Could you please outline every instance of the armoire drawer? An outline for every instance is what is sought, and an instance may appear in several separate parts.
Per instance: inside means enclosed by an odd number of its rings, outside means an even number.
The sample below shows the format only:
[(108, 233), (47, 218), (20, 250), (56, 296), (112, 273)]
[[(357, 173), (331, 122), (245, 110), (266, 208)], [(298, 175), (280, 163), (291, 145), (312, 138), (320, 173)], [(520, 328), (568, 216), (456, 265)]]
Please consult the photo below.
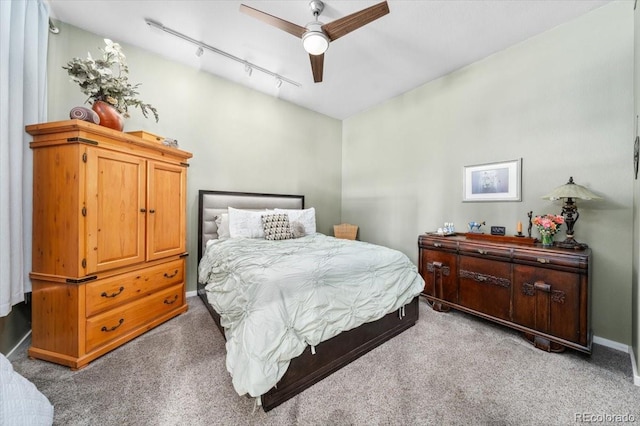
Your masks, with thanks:
[(180, 259), (171, 262), (119, 275), (90, 283), (86, 284), (86, 318), (144, 296), (173, 284), (184, 282), (184, 259)]
[(182, 283), (146, 297), (134, 301), (130, 303), (86, 320), (86, 352), (91, 351), (104, 344), (145, 325), (154, 319), (184, 304), (184, 287)]

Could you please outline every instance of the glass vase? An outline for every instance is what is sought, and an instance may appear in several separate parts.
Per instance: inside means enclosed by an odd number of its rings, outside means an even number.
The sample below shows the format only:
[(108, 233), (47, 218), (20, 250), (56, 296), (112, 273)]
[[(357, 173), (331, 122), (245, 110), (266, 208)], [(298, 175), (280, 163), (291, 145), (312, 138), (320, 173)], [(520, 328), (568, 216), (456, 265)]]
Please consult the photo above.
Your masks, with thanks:
[(553, 246), (553, 242), (554, 236), (553, 234), (542, 233), (544, 234), (541, 234), (541, 238), (542, 246), (545, 247), (551, 247)]

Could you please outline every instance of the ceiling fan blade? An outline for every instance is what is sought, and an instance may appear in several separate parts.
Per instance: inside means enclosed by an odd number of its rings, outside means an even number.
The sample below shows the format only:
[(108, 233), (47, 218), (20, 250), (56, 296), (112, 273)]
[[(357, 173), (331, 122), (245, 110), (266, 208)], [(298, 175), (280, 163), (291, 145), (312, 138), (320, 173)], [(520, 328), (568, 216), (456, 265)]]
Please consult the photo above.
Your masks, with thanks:
[(318, 55), (309, 55), (311, 63), (312, 71), (315, 84), (316, 83), (322, 82), (323, 78), (323, 74), (324, 54)]
[(240, 11), (246, 14), (278, 28), (300, 38), (307, 30), (306, 28), (274, 16), (248, 6), (241, 4), (240, 7)]
[(389, 6), (385, 0), (383, 2), (351, 14), (322, 26), (322, 29), (327, 35), (331, 41), (335, 40), (379, 18), (380, 18), (389, 13)]
[(322, 29), (332, 41), (337, 39), (373, 21), (389, 13), (389, 8), (387, 2), (384, 1), (378, 4), (346, 16), (329, 23), (322, 26)]

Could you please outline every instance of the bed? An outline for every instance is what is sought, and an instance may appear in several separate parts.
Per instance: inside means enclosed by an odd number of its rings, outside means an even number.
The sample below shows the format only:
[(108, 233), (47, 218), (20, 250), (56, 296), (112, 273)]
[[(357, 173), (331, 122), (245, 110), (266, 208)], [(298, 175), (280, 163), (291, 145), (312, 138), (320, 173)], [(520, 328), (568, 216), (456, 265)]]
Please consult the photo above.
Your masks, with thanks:
[(47, 397), (38, 390), (35, 385), (15, 371), (11, 363), (4, 355), (0, 354), (0, 424), (13, 425), (50, 425), (53, 423), (54, 409)]
[[(226, 225), (221, 223), (221, 218), (227, 218), (231, 214), (258, 212), (262, 215), (277, 217), (288, 211), (289, 219), (298, 218), (310, 230), (305, 216), (294, 215), (314, 209), (305, 209), (304, 196), (292, 195), (262, 194), (199, 190), (198, 248), (198, 293), (227, 342), (227, 369), (231, 372), (236, 391), (241, 395), (245, 393), (256, 398), (265, 411), (269, 411), (371, 350), (414, 325), (418, 318), (418, 296), (424, 284), (414, 265), (403, 265), (410, 261), (402, 253), (365, 243), (337, 239), (315, 233), (315, 221), (312, 233), (284, 241), (267, 241), (263, 238), (219, 238), (218, 232), (227, 233)], [(267, 381), (246, 385), (238, 382), (244, 371), (270, 370), (272, 366), (256, 368), (249, 364), (232, 361), (241, 351), (238, 346), (246, 344), (259, 333), (247, 333), (247, 324), (235, 324), (245, 319), (248, 308), (253, 312), (267, 310), (268, 302), (254, 310), (255, 300), (250, 301), (246, 308), (228, 305), (231, 301), (243, 299), (247, 293), (260, 293), (286, 282), (296, 269), (316, 269), (302, 265), (306, 260), (290, 265), (283, 263), (291, 253), (302, 252), (303, 248), (310, 265), (322, 264), (327, 252), (353, 253), (348, 250), (370, 250), (370, 256), (383, 263), (388, 261), (376, 251), (385, 249), (384, 255), (397, 256), (404, 272), (387, 284), (397, 295), (387, 297), (386, 292), (376, 293), (374, 302), (361, 304), (355, 308), (368, 312), (342, 316), (339, 325), (345, 331), (338, 331), (338, 325), (325, 325), (321, 331), (311, 331), (302, 338), (299, 324), (283, 325), (286, 329), (280, 336), (295, 328), (295, 336), (306, 344), (289, 349), (287, 344), (281, 346), (297, 355), (288, 360), (288, 355), (278, 355), (278, 360), (287, 368), (277, 373), (278, 381), (272, 385)], [(252, 287), (238, 296), (234, 286), (253, 280), (242, 274), (258, 274), (261, 280), (266, 279), (261, 271), (266, 270), (265, 264), (278, 263), (288, 277), (276, 277), (276, 283)], [(373, 320), (357, 325), (351, 324), (353, 316), (367, 316), (376, 316)], [(260, 252), (259, 261), (247, 256), (264, 248), (275, 247), (275, 253)], [(349, 292), (359, 292), (346, 284), (340, 287), (341, 297)], [(381, 272), (377, 271), (369, 278), (372, 283)], [(289, 225), (293, 229), (301, 223), (294, 221)], [(248, 363), (258, 356), (246, 356)], [(344, 263), (345, 257), (334, 256)], [(221, 263), (220, 259), (229, 259), (228, 263)], [(326, 299), (328, 294), (317, 291)], [(321, 274), (332, 274), (332, 269)]]

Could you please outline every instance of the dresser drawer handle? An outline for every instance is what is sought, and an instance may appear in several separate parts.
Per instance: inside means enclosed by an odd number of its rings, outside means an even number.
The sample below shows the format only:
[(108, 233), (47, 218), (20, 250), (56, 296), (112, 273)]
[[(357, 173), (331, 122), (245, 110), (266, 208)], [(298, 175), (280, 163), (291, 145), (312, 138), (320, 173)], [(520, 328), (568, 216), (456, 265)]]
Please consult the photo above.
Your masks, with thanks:
[(108, 298), (112, 298), (117, 296), (122, 293), (125, 288), (121, 286), (118, 291), (109, 295), (105, 292), (102, 293), (101, 296), (102, 297)]
[(171, 278), (175, 277), (178, 273), (178, 270), (176, 269), (173, 274), (170, 275), (165, 272), (164, 275), (165, 278)]
[(122, 325), (124, 321), (124, 318), (121, 318), (118, 324), (114, 326), (109, 329), (105, 326), (104, 325), (101, 329), (102, 332), (110, 332), (114, 331)]
[(544, 258), (537, 258), (537, 261), (542, 264), (546, 264), (551, 263), (550, 261)]
[(440, 243), (433, 243), (433, 246), (437, 248), (441, 248), (442, 246), (442, 244)]
[(479, 254), (484, 255), (488, 253), (487, 251), (482, 249), (478, 249), (477, 251)]
[(164, 304), (170, 305), (174, 303), (178, 300), (178, 295), (175, 295), (173, 300), (164, 299), (166, 300), (164, 300)]
[(541, 281), (538, 281), (534, 283), (534, 289), (542, 291), (549, 293), (551, 291), (551, 287), (550, 285), (546, 283)]

